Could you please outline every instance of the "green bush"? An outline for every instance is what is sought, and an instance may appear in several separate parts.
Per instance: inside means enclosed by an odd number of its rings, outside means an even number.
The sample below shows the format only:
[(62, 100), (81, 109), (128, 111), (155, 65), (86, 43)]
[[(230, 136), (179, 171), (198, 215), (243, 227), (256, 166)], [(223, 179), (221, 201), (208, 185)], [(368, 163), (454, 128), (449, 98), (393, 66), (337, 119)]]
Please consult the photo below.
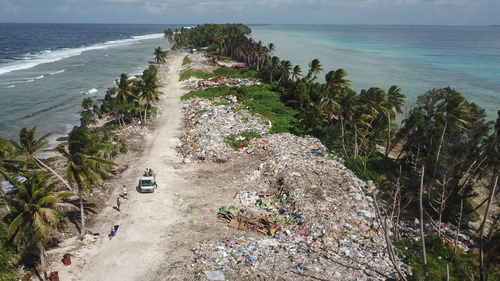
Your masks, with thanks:
[(470, 216), (470, 221), (473, 222), (477, 222), (481, 220), (481, 215), (477, 212), (473, 212)]
[(182, 65), (186, 65), (186, 64), (190, 63), (190, 60), (188, 56), (185, 56), (183, 60)]
[(351, 170), (361, 179), (366, 181), (369, 180), (375, 180), (379, 178), (380, 174), (374, 170), (370, 169), (370, 168), (375, 160), (371, 158), (368, 158), (367, 163), (367, 167), (366, 171), (364, 171), (363, 160), (359, 157), (355, 158), (349, 158), (345, 159), (344, 165)]
[(0, 221), (0, 281), (14, 281), (18, 280), (16, 273), (16, 268), (12, 264), (12, 260), (16, 257), (17, 253), (16, 249), (8, 242), (6, 228), (4, 224)]

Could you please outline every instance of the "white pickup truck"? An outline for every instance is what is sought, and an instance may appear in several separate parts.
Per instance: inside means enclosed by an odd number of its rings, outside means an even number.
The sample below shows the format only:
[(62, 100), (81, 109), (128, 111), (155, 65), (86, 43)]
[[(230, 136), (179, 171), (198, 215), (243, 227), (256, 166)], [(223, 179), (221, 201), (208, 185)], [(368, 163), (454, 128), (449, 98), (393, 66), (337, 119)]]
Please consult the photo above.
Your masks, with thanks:
[(156, 185), (155, 176), (143, 176), (140, 180), (139, 182), (140, 192), (154, 192), (154, 190), (156, 187)]

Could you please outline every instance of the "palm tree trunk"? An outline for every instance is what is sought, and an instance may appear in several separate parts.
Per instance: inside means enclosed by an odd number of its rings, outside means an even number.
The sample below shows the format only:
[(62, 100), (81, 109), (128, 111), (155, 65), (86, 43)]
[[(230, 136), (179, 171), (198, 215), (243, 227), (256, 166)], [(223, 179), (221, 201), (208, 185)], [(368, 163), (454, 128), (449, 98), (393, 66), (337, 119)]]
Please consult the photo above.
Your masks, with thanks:
[(460, 211), (457, 226), (457, 230), (454, 241), (454, 249), (453, 256), (451, 260), (453, 263), (454, 261), (457, 253), (458, 243), (458, 239), (462, 222), (463, 207), (463, 203), (464, 199), (462, 198), (460, 201)]
[(57, 177), (65, 184), (69, 191), (72, 191), (72, 189), (68, 182), (66, 181), (52, 169), (35, 156), (33, 154), (33, 157), (36, 161), (42, 165), (47, 169), (53, 174)]
[(387, 145), (385, 154), (385, 158), (387, 158), (389, 153), (390, 141), (391, 135), (390, 124), (391, 126), (390, 114), (388, 114), (388, 132)]
[[(492, 190), (491, 188), (488, 200), (488, 201), (484, 215), (479, 231), (479, 248), (480, 254), (479, 258), (480, 264), (480, 281), (485, 281), (487, 280), (484, 266), (484, 249), (486, 245), (484, 245), (484, 230), (486, 222), (488, 218), (489, 213), (492, 201), (494, 197), (496, 186), (497, 188), (498, 177), (497, 173), (494, 176), (493, 185)], [(490, 232), (492, 231), (491, 229)]]
[(345, 121), (341, 114), (340, 119), (341, 117), (341, 141), (342, 145), (345, 155), (345, 157), (349, 157), (348, 156), (345, 145)]
[(85, 234), (85, 217), (84, 213), (83, 196), (82, 190), (81, 183), (79, 187), (78, 186), (79, 196), (80, 205), (81, 219), (81, 231), (80, 235), (83, 237)]
[(357, 129), (355, 125), (354, 130), (354, 134), (355, 132), (354, 137), (355, 146), (354, 151), (354, 158), (356, 158), (358, 154), (358, 149), (357, 134)]
[(40, 255), (39, 253), (41, 265), (44, 277), (44, 280), (48, 280), (48, 277), (45, 263), (44, 252), (43, 245), (41, 250), (40, 248)]
[(147, 120), (147, 116), (148, 106), (146, 103), (145, 108), (144, 122), (145, 124)]
[(428, 271), (428, 267), (426, 254), (425, 237), (424, 229), (423, 208), (423, 204), (422, 200), (423, 194), (423, 185), (425, 170), (425, 166), (422, 166), (422, 171), (419, 196), (420, 206), (420, 232), (422, 247), (423, 258), (424, 272), (425, 281), (429, 281)]
[(442, 145), (444, 138), (445, 133), (447, 128), (447, 122), (445, 122), (445, 126), (444, 126), (440, 141), (440, 142), (437, 153), (435, 164), (433, 175), (433, 178), (435, 178), (437, 170), (438, 162)]

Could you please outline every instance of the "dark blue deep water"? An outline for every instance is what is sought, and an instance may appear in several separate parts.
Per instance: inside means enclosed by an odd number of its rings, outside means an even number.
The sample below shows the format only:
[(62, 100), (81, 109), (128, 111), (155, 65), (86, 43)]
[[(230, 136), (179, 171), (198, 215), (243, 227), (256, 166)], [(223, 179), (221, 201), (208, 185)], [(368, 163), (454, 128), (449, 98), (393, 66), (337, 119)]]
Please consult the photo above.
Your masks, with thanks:
[(0, 137), (13, 139), (17, 137), (21, 128), (37, 125), (39, 134), (52, 132), (52, 140), (68, 133), (74, 125), (78, 125), (80, 106), (83, 98), (90, 97), (96, 100), (103, 97), (107, 88), (112, 87), (115, 79), (125, 72), (130, 75), (139, 74), (148, 66), (148, 61), (152, 60), (154, 49), (160, 46), (164, 49), (171, 47), (163, 37), (164, 30), (178, 28), (182, 25), (121, 25), (99, 24), (0, 24)]

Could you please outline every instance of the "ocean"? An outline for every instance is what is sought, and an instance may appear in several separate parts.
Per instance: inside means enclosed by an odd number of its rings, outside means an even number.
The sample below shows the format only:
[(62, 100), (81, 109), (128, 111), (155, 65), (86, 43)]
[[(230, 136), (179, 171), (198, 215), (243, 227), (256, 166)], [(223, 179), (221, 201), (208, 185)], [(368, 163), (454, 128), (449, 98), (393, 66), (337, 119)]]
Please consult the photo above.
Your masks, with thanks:
[[(276, 45), (275, 55), (302, 66), (303, 73), (307, 72), (309, 62), (317, 57), (325, 70), (320, 74), (319, 81), (324, 81), (324, 76), (329, 70), (346, 69), (352, 86), (355, 91), (372, 87), (379, 87), (387, 90), (393, 84), (399, 86), (407, 97), (407, 102), (410, 107), (417, 97), (430, 89), (450, 86), (485, 109), (491, 121), (496, 118), (496, 112), (500, 107), (500, 27), (398, 26), (285, 25), (268, 25), (264, 26), (251, 26), (253, 39), (267, 44), (271, 42)], [(121, 25), (99, 24), (0, 24), (0, 137), (17, 140), (20, 128), (38, 125), (37, 135), (52, 133), (50, 140), (54, 145), (57, 137), (66, 135), (79, 122), (82, 98), (90, 97), (96, 100), (104, 97), (107, 88), (114, 86), (114, 82), (123, 72), (132, 75), (141, 73), (153, 58), (154, 48), (160, 46), (165, 49), (171, 47), (163, 37), (163, 30), (178, 28), (182, 25)]]
[(123, 25), (101, 24), (0, 24), (0, 137), (17, 140), (21, 129), (25, 127), (30, 128), (37, 125), (37, 136), (47, 133), (52, 133), (50, 138), (51, 144), (56, 144), (56, 138), (66, 135), (71, 131), (72, 127), (79, 124), (81, 105), (84, 98), (89, 97), (95, 100), (103, 98), (107, 89), (114, 86), (114, 82), (123, 72), (131, 75), (140, 74), (148, 66), (148, 62), (154, 59), (154, 49), (158, 47), (165, 49), (170, 48), (169, 42), (163, 38), (163, 31), (169, 28), (180, 28), (182, 25)]
[(493, 120), (497, 118), (497, 112), (500, 108), (500, 27), (432, 26), (377, 26), (355, 25), (268, 25), (266, 26), (251, 26), (253, 39), (267, 44), (271, 42), (276, 45), (275, 54), (283, 60), (289, 60), (294, 65), (300, 65), (303, 73), (307, 73), (308, 63), (315, 59), (320, 60), (324, 70), (317, 79), (324, 83), (324, 76), (328, 71), (343, 68), (348, 72), (347, 79), (351, 80), (351, 87), (359, 93), (363, 89), (378, 87), (387, 90), (393, 85), (397, 85), (406, 96), (408, 110), (415, 102), (417, 97), (434, 88), (452, 87), (465, 97), (485, 109), (489, 119)]

